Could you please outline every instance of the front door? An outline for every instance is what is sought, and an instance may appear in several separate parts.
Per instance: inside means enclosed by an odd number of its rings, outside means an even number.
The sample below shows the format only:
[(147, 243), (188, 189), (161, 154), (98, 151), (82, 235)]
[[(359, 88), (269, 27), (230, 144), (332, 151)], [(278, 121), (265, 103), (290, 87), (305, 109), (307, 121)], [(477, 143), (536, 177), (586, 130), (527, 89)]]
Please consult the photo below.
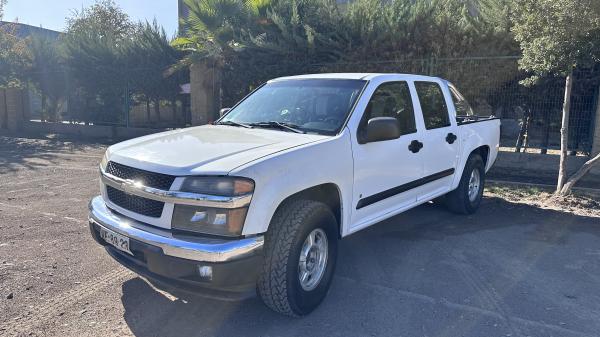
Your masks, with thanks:
[[(408, 83), (404, 81), (396, 81), (381, 83), (372, 95), (361, 119), (357, 132), (357, 142), (353, 144), (355, 181), (353, 192), (353, 206), (351, 231), (355, 231), (369, 225), (388, 214), (408, 207), (417, 201), (417, 192), (410, 184), (422, 177), (422, 161), (420, 152), (413, 152), (409, 150), (409, 146), (413, 140), (417, 140), (417, 129), (412, 99)], [(397, 119), (401, 134), (399, 138), (390, 140), (368, 143), (364, 143), (364, 134), (368, 120), (376, 117), (393, 117)]]
[(450, 97), (444, 94), (439, 82), (417, 81), (414, 83), (420, 105), (416, 108), (421, 110), (421, 114), (425, 126), (424, 137), (422, 137), (423, 146), (421, 150), (424, 168), (423, 173), (423, 185), (419, 189), (418, 200), (428, 200), (433, 197), (448, 191), (451, 187), (458, 160), (459, 148), (460, 141), (457, 130), (456, 119), (450, 116), (448, 106), (453, 103), (445, 99)]

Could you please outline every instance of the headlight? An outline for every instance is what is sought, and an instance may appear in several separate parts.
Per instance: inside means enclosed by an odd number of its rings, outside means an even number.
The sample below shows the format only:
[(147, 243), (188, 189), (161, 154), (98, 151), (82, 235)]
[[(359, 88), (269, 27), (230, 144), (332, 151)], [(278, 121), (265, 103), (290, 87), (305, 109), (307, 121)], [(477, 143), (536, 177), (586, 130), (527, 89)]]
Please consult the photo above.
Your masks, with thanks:
[(226, 196), (239, 196), (252, 193), (254, 189), (254, 183), (251, 179), (234, 177), (187, 177), (184, 181), (180, 189), (180, 191), (188, 192), (211, 195)]
[[(213, 235), (230, 236), (237, 236), (241, 235), (248, 207), (247, 205), (239, 208), (224, 208), (193, 206), (175, 204), (172, 222), (172, 229)], [(238, 197), (252, 194), (254, 190), (254, 182), (248, 178), (226, 177), (190, 177), (185, 179), (179, 191), (210, 195), (232, 197)]]
[(103, 156), (102, 161), (101, 159), (100, 166), (101, 170), (106, 170), (106, 167), (108, 163), (108, 151), (106, 151)]

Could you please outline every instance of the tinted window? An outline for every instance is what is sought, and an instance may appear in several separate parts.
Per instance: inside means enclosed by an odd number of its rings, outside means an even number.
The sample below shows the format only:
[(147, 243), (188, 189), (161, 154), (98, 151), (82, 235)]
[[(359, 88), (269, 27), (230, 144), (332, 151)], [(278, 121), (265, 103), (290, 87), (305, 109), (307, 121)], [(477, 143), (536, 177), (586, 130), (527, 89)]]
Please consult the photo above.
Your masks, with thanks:
[(452, 94), (453, 103), (454, 103), (456, 111), (457, 116), (472, 116), (475, 114), (474, 113), (470, 105), (466, 99), (459, 93), (457, 89), (452, 86), (449, 86), (450, 90)]
[(450, 126), (450, 124), (447, 106), (445, 102), (444, 96), (440, 86), (436, 83), (432, 82), (415, 82), (415, 85), (421, 106), (426, 129), (432, 129)]
[(408, 85), (406, 82), (391, 82), (380, 85), (373, 94), (366, 108), (362, 121), (361, 130), (363, 130), (369, 119), (377, 117), (393, 117), (398, 120), (400, 129), (402, 135), (416, 132), (416, 127), (413, 106)]

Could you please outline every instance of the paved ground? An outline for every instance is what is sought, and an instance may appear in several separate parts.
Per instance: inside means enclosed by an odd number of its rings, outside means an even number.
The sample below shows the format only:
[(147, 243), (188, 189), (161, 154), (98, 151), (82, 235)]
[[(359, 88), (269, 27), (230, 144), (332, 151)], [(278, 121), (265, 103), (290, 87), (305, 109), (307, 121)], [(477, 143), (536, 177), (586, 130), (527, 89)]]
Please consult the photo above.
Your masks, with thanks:
[(342, 240), (339, 264), (331, 291), (324, 303), (310, 316), (300, 319), (282, 317), (266, 309), (257, 298), (236, 304), (197, 298), (178, 298), (156, 291), (145, 282), (111, 260), (89, 235), (86, 220), (86, 203), (98, 190), (96, 166), (103, 151), (103, 145), (0, 138), (0, 335), (77, 336), (133, 335), (140, 336), (446, 336), (600, 336), (600, 218), (585, 217), (512, 203), (496, 198), (486, 198), (475, 216), (456, 216), (435, 205), (427, 204)]

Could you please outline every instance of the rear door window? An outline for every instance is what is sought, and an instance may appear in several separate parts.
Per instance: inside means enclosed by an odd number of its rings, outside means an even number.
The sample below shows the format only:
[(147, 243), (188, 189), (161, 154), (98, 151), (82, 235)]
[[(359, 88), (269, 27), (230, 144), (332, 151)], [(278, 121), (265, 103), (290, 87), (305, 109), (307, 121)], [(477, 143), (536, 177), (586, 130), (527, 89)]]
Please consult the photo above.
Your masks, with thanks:
[(444, 95), (439, 84), (434, 82), (426, 82), (420, 81), (415, 83), (415, 85), (422, 111), (426, 129), (433, 129), (451, 126), (449, 117), (448, 108), (445, 101)]
[(461, 117), (464, 116), (473, 116), (474, 113), (470, 105), (466, 99), (460, 93), (454, 86), (450, 85), (449, 87), (452, 95), (453, 102), (455, 106), (457, 116)]

